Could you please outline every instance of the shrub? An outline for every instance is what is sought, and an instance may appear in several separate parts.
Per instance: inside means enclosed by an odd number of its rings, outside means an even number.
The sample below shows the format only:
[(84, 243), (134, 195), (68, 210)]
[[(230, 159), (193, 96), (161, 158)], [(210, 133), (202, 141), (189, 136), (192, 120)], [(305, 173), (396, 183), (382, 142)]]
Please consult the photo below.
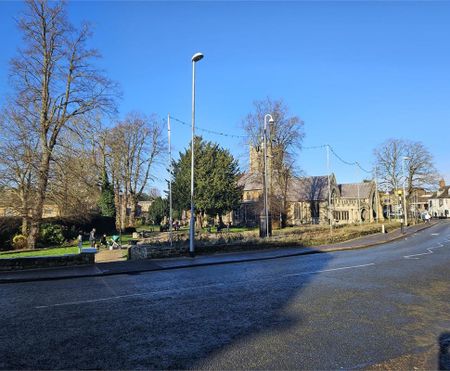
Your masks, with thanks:
[(0, 217), (0, 250), (6, 250), (11, 249), (12, 243), (12, 239), (14, 235), (20, 232), (21, 221), (21, 217)]
[(46, 223), (61, 226), (63, 235), (66, 240), (71, 240), (76, 239), (80, 231), (87, 233), (95, 227), (97, 234), (112, 234), (116, 232), (115, 219), (114, 217), (107, 217), (96, 214), (87, 214), (82, 217), (76, 216), (72, 216), (53, 218), (46, 219)]
[(136, 232), (136, 228), (134, 227), (126, 227), (123, 232), (125, 234), (131, 234), (135, 232)]
[(63, 244), (65, 240), (63, 233), (63, 228), (59, 225), (47, 223), (41, 224), (40, 232), (39, 241), (41, 245), (48, 246), (54, 246)]
[(12, 242), (13, 248), (17, 250), (22, 249), (26, 249), (27, 247), (27, 237), (21, 234), (18, 234), (14, 236)]

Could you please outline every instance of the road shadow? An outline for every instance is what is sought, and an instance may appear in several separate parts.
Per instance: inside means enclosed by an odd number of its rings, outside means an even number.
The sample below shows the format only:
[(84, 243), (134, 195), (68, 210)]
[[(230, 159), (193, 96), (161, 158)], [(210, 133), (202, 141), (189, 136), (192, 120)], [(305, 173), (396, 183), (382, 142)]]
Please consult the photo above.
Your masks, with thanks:
[(439, 353), (438, 360), (439, 370), (450, 370), (450, 332), (445, 332), (440, 335), (438, 340), (439, 344)]
[[(30, 310), (23, 308), (0, 320), (2, 330), (0, 341), (8, 351), (1, 356), (0, 369), (178, 369), (212, 367), (208, 362), (223, 351), (231, 350), (230, 362), (220, 365), (226, 368), (239, 368), (239, 345), (257, 341), (267, 342), (273, 334), (279, 337), (288, 336), (292, 328), (305, 320), (302, 308), (295, 299), (306, 289), (317, 273), (325, 269), (332, 259), (330, 254), (323, 253), (293, 258), (283, 258), (258, 262), (231, 264), (197, 268), (80, 280), (68, 280), (25, 285), (20, 289), (24, 295), (32, 292), (37, 297), (47, 295), (47, 302), (75, 302), (75, 298), (85, 297), (85, 302)], [(113, 295), (118, 299), (101, 301), (95, 299)], [(270, 358), (270, 354), (256, 355)], [(28, 304), (29, 309), (37, 304)]]

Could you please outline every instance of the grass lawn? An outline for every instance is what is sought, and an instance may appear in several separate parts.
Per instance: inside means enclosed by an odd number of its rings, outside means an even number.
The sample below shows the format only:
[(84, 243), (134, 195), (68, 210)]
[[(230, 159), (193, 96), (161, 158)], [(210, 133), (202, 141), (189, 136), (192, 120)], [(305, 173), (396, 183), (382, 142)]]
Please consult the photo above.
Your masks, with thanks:
[(25, 257), (36, 257), (53, 256), (57, 256), (71, 254), (78, 254), (79, 252), (78, 247), (57, 247), (59, 248), (54, 248), (38, 249), (34, 251), (24, 251), (22, 252), (18, 251), (14, 251), (0, 252), (0, 259), (20, 258)]

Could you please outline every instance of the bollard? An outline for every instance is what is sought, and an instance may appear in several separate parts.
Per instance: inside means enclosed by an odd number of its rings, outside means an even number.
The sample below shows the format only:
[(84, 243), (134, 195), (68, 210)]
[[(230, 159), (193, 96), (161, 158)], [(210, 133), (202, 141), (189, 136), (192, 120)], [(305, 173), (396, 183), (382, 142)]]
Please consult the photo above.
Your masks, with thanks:
[(381, 229), (381, 233), (384, 234), (385, 232), (385, 228), (384, 224), (382, 224)]

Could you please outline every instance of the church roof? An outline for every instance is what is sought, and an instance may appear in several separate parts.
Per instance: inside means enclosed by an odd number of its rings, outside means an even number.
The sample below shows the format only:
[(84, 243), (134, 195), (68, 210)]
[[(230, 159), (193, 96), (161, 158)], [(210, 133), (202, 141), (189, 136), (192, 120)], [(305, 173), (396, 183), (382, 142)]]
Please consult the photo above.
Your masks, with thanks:
[[(290, 182), (287, 193), (287, 200), (292, 202), (299, 201), (328, 201), (328, 175), (322, 175), (324, 176), (293, 177)], [(331, 184), (331, 188), (337, 192), (337, 197), (358, 199), (358, 186), (359, 188), (359, 197), (362, 199), (368, 199), (374, 189), (374, 183), (370, 182), (341, 184), (337, 185), (333, 174), (330, 178)], [(259, 172), (249, 172), (242, 175), (238, 182), (239, 185), (242, 186), (244, 191), (259, 190), (263, 190), (262, 174)], [(274, 184), (275, 193), (278, 193), (277, 186)]]
[(328, 176), (309, 176), (311, 177), (293, 178), (290, 185), (288, 192), (288, 197), (287, 197), (289, 201), (320, 201), (328, 199)]
[(358, 198), (358, 185), (359, 187), (359, 197), (362, 198), (369, 198), (371, 193), (373, 189), (373, 183), (371, 182), (364, 182), (362, 183), (357, 183), (341, 184), (338, 186), (341, 194), (342, 199), (343, 198), (351, 198), (355, 199)]
[(263, 189), (262, 176), (262, 174), (258, 172), (251, 172), (247, 173), (244, 173), (240, 178), (238, 181), (238, 185), (243, 187), (243, 191), (259, 190)]

